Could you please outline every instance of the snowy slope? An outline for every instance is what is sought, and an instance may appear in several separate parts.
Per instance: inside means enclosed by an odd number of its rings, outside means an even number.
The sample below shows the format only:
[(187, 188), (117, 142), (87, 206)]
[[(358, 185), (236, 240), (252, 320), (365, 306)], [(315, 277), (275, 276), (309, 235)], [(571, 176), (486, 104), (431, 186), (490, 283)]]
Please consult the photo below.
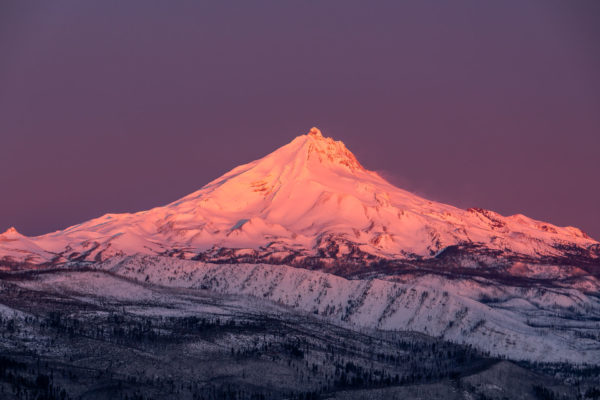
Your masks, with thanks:
[(342, 142), (323, 137), (318, 129), (313, 128), (308, 134), (296, 137), (293, 141), (263, 158), (236, 168), (191, 194), (166, 206), (132, 214), (109, 214), (50, 234), (28, 238), (11, 229), (0, 236), (0, 257), (5, 263), (26, 262), (33, 264), (60, 263), (72, 260), (102, 261), (115, 255), (156, 254), (205, 260), (238, 262), (251, 259), (273, 263), (285, 262), (300, 266), (306, 258), (317, 258), (334, 265), (337, 260), (359, 262), (376, 259), (399, 260), (416, 260), (434, 257), (450, 246), (470, 244), (511, 255), (541, 258), (581, 256), (598, 261), (600, 244), (576, 228), (555, 226), (518, 215), (507, 217), (482, 209), (464, 210), (424, 199), (393, 186), (374, 172), (365, 170)]
[(228, 294), (245, 294), (268, 300), (356, 326), (387, 330), (416, 331), (460, 343), (467, 343), (496, 355), (502, 355), (515, 359), (558, 362), (600, 363), (600, 337), (597, 333), (600, 326), (600, 299), (567, 287), (541, 288), (537, 287), (499, 286), (492, 282), (467, 279), (450, 280), (434, 275), (411, 277), (396, 281), (381, 279), (351, 280), (327, 273), (280, 265), (252, 264), (213, 264), (155, 256), (134, 256), (111, 259), (98, 267), (126, 277), (167, 286), (205, 289)]

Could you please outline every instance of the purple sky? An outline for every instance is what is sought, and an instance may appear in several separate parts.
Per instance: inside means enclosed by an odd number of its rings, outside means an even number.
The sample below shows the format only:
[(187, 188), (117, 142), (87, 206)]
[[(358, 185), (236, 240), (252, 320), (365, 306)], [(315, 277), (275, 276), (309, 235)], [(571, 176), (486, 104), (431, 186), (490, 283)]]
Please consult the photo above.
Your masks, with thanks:
[(562, 1), (360, 1), (143, 1), (1, 1), (0, 11), (0, 231), (13, 225), (24, 234), (33, 235), (55, 230), (110, 212), (131, 212), (165, 204), (195, 190), (235, 166), (263, 156), (316, 125), (327, 135), (344, 141), (366, 167), (381, 172), (394, 183), (429, 198), (463, 207), (477, 206), (508, 214), (520, 213), (560, 225), (576, 225), (598, 239), (600, 235), (600, 1)]

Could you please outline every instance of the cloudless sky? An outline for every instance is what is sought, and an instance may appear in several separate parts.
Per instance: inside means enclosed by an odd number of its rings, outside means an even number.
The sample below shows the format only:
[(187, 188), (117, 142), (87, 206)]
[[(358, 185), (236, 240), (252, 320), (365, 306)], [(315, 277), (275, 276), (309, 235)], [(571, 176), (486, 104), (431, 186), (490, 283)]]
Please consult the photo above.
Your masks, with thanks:
[(559, 225), (575, 225), (600, 240), (600, 2), (595, 0), (441, 1), (110, 1), (5, 1), (0, 2), (0, 231), (14, 225), (23, 234), (34, 235), (56, 230), (110, 212), (133, 212), (165, 204), (194, 191), (235, 166), (263, 156), (317, 125), (327, 135), (343, 141), (366, 167), (380, 172), (395, 184), (423, 196), (462, 207), (484, 207), (506, 215), (520, 213)]

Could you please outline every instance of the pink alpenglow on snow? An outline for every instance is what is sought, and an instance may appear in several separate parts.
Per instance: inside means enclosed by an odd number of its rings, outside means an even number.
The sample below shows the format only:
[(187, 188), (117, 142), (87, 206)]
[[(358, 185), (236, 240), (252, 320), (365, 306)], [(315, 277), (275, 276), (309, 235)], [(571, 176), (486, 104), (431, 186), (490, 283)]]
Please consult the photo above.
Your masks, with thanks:
[(156, 254), (191, 258), (216, 249), (230, 249), (240, 254), (267, 251), (284, 257), (292, 252), (314, 257), (325, 246), (335, 243), (335, 254), (328, 253), (330, 258), (343, 257), (356, 252), (382, 259), (420, 259), (432, 257), (450, 246), (474, 244), (519, 255), (552, 257), (561, 254), (560, 248), (569, 247), (587, 249), (599, 244), (577, 228), (556, 226), (520, 215), (505, 216), (483, 209), (462, 209), (428, 200), (394, 186), (374, 172), (365, 169), (343, 143), (323, 136), (319, 129), (313, 127), (307, 134), (296, 137), (289, 143), (260, 159), (237, 167), (185, 197), (165, 206), (131, 214), (108, 214), (63, 230), (35, 237), (25, 237), (12, 228), (0, 235), (0, 259), (11, 262), (34, 264), (61, 263), (72, 261), (102, 261), (115, 255)]

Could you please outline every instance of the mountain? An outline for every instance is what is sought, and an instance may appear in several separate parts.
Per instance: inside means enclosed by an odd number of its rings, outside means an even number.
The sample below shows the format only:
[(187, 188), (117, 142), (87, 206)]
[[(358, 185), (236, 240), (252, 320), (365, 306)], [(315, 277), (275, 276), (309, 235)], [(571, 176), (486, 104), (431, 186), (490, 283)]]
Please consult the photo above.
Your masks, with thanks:
[(392, 185), (376, 173), (365, 169), (342, 142), (323, 137), (319, 129), (313, 128), (308, 134), (296, 137), (293, 141), (259, 160), (237, 167), (193, 193), (166, 206), (132, 214), (110, 214), (52, 233), (32, 238), (23, 237), (13, 227), (0, 236), (0, 255), (6, 263), (58, 264), (70, 261), (102, 261), (114, 256), (135, 254), (164, 255), (208, 261), (241, 261), (258, 260), (271, 263), (306, 264), (326, 266), (356, 264), (364, 267), (366, 263), (383, 260), (420, 260), (433, 259), (450, 250), (468, 247), (520, 258), (535, 259), (569, 258), (575, 256), (597, 260), (600, 254), (600, 244), (577, 228), (556, 226), (519, 215), (504, 217), (491, 211), (475, 208), (465, 210), (427, 200)]
[(495, 355), (524, 360), (599, 364), (600, 360), (600, 244), (575, 227), (560, 227), (520, 215), (506, 216), (479, 208), (465, 210), (425, 199), (394, 186), (374, 172), (365, 169), (343, 143), (324, 137), (315, 127), (265, 157), (233, 169), (192, 194), (165, 206), (131, 214), (109, 214), (59, 231), (36, 237), (25, 237), (12, 228), (0, 235), (0, 268), (10, 273), (21, 270), (44, 271), (94, 269), (148, 284), (255, 297), (320, 316), (353, 329), (373, 328), (386, 331), (416, 331), (442, 339), (470, 345)]

